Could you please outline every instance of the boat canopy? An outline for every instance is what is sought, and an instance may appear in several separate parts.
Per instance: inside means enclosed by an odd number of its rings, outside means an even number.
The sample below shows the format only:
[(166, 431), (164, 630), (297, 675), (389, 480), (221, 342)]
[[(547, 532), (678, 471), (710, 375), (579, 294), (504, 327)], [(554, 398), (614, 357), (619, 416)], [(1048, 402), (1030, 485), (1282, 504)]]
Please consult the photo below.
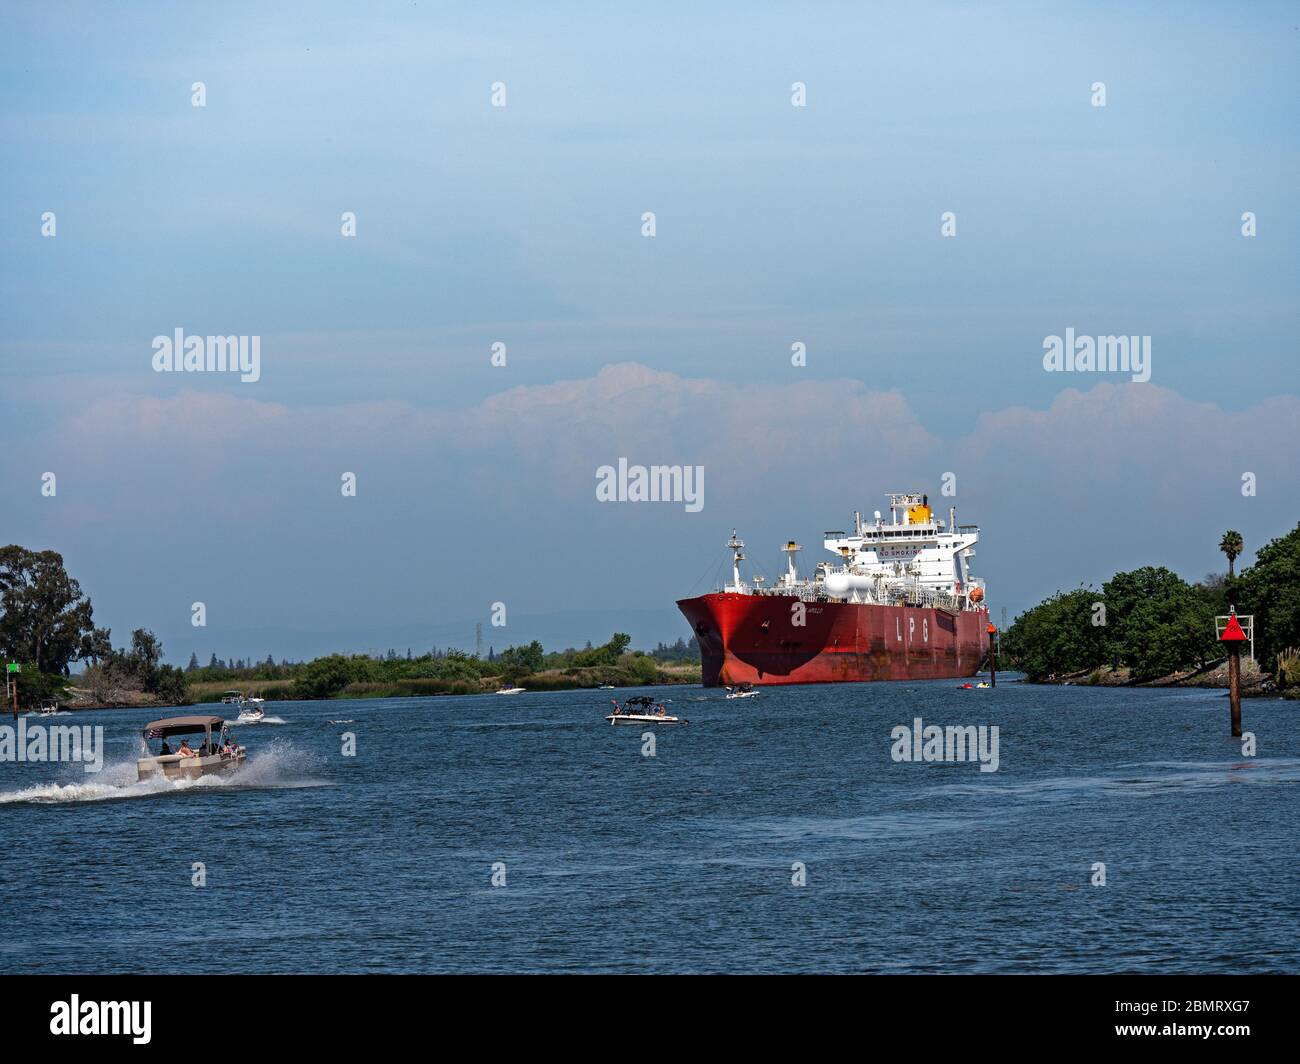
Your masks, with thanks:
[(224, 722), (223, 718), (215, 716), (183, 716), (181, 717), (166, 718), (151, 722), (145, 726), (144, 732), (147, 738), (163, 738), (174, 735), (204, 732), (220, 728)]

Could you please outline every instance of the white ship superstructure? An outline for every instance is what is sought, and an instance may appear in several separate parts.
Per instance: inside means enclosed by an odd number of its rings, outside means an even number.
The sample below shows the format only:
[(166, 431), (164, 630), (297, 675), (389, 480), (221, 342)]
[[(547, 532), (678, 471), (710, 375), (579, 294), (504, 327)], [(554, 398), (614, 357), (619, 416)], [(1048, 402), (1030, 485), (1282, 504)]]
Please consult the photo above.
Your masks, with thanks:
[(787, 569), (771, 587), (764, 587), (761, 576), (746, 584), (740, 573), (744, 544), (734, 530), (727, 546), (733, 551), (732, 580), (723, 588), (727, 593), (790, 596), (808, 600), (834, 600), (860, 604), (936, 606), (950, 610), (975, 608), (985, 597), (984, 581), (971, 575), (970, 565), (979, 537), (978, 525), (957, 525), (955, 507), (950, 508), (948, 523), (934, 516), (925, 493), (891, 494), (888, 520), (877, 510), (871, 523), (864, 522), (859, 511), (854, 513), (854, 534), (832, 531), (825, 533), (824, 548), (841, 558), (840, 564), (818, 563), (811, 581), (798, 578), (795, 559), (802, 546), (791, 540), (781, 550), (787, 554)]
[(888, 604), (900, 601), (968, 607), (984, 599), (984, 581), (971, 575), (969, 562), (980, 534), (977, 525), (957, 525), (955, 507), (951, 509), (948, 523), (934, 517), (925, 494), (890, 494), (889, 522), (876, 510), (873, 523), (865, 523), (855, 511), (855, 533), (849, 537), (840, 532), (827, 532), (824, 547), (844, 558), (841, 567), (822, 566), (822, 582), (828, 595), (851, 602)]

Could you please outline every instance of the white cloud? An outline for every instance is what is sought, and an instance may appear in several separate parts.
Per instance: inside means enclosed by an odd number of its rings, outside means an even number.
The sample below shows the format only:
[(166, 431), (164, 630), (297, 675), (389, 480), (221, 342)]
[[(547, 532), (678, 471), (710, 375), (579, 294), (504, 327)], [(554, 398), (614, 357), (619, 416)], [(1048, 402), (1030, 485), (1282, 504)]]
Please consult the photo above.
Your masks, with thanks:
[[(937, 497), (942, 472), (957, 473), (959, 518), (984, 526), (978, 569), (989, 581), (994, 604), (1026, 605), (1051, 591), (1137, 564), (1166, 564), (1192, 578), (1218, 565), (1217, 535), (1229, 525), (1245, 533), (1249, 552), (1294, 525), (1300, 490), (1300, 399), (1282, 396), (1237, 412), (1190, 400), (1153, 385), (1104, 384), (1060, 393), (1045, 410), (1016, 407), (985, 413), (971, 434), (944, 438), (926, 430), (901, 393), (871, 391), (859, 381), (797, 380), (786, 386), (687, 377), (623, 362), (586, 378), (508, 389), (471, 408), (448, 412), (403, 401), (300, 408), (196, 388), (168, 397), (106, 395), (17, 444), (9, 471), (58, 470), (61, 496), (54, 507), (29, 484), (9, 485), (19, 529), (33, 541), (56, 542), (73, 558), (81, 538), (129, 554), (145, 535), (149, 550), (178, 574), (217, 568), (226, 587), (248, 584), (301, 610), (340, 596), (351, 616), (386, 616), (381, 587), (410, 585), (410, 593), (466, 598), (504, 581), (536, 611), (562, 597), (567, 605), (607, 605), (613, 592), (637, 608), (672, 601), (733, 525), (752, 530), (753, 559), (772, 570), (776, 542), (795, 534), (810, 546), (805, 562), (820, 560), (819, 533), (880, 506), (885, 491), (928, 489), (943, 512), (950, 500)], [(705, 512), (686, 515), (681, 507), (601, 506), (594, 499), (595, 469), (622, 456), (634, 462), (705, 465)], [(351, 583), (318, 587), (304, 576), (337, 565), (345, 558)], [(339, 505), (341, 472), (359, 473), (358, 505)], [(1259, 497), (1242, 498), (1239, 477), (1248, 470), (1259, 477)], [(239, 548), (214, 561), (209, 544), (226, 542)]]

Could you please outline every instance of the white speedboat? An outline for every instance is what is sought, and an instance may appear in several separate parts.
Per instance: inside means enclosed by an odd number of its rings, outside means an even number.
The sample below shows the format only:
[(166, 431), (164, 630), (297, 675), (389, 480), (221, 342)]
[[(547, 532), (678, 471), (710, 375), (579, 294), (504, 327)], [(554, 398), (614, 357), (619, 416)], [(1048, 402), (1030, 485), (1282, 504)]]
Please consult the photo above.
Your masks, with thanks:
[(249, 698), (244, 700), (237, 718), (237, 723), (256, 723), (261, 721), (265, 715), (263, 698)]
[(44, 717), (47, 716), (53, 716), (59, 714), (59, 709), (57, 701), (51, 700), (44, 700), (36, 711), (36, 715)]
[(527, 689), (516, 686), (505, 685), (498, 689), (495, 693), (499, 695), (514, 695), (524, 693)]
[[(152, 751), (137, 760), (138, 779), (142, 781), (160, 776), (170, 779), (191, 779), (232, 770), (245, 761), (246, 755), (244, 747), (238, 746), (228, 734), (226, 725), (222, 718), (213, 716), (188, 716), (162, 719), (148, 723), (143, 731), (145, 740), (161, 740), (157, 753)], [(189, 739), (184, 739), (174, 751), (167, 741), (173, 736), (203, 735), (195, 748), (189, 747)], [(218, 735), (214, 741), (214, 729)]]
[(626, 699), (621, 706), (616, 700), (611, 700), (614, 707), (613, 712), (604, 718), (612, 725), (623, 724), (652, 724), (656, 725), (681, 724), (686, 725), (688, 721), (668, 714), (664, 702), (656, 705), (653, 698), (646, 696), (635, 696)]
[(727, 687), (728, 694), (725, 699), (737, 699), (757, 697), (759, 692), (753, 689), (751, 684), (747, 683), (740, 683), (733, 687)]

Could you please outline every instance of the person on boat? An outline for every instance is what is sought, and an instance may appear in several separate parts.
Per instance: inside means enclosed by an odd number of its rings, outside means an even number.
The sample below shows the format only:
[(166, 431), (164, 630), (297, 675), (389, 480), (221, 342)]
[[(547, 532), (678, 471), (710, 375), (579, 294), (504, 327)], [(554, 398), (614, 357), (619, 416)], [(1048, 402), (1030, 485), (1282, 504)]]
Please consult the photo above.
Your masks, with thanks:
[(182, 757), (199, 757), (198, 753), (190, 748), (188, 744), (188, 740), (183, 739), (177, 752)]
[(166, 740), (167, 739), (163, 739), (159, 753), (159, 756), (164, 756), (172, 754), (172, 750)]
[(666, 715), (666, 707), (661, 703), (658, 707), (657, 714), (658, 716), (662, 717)]

